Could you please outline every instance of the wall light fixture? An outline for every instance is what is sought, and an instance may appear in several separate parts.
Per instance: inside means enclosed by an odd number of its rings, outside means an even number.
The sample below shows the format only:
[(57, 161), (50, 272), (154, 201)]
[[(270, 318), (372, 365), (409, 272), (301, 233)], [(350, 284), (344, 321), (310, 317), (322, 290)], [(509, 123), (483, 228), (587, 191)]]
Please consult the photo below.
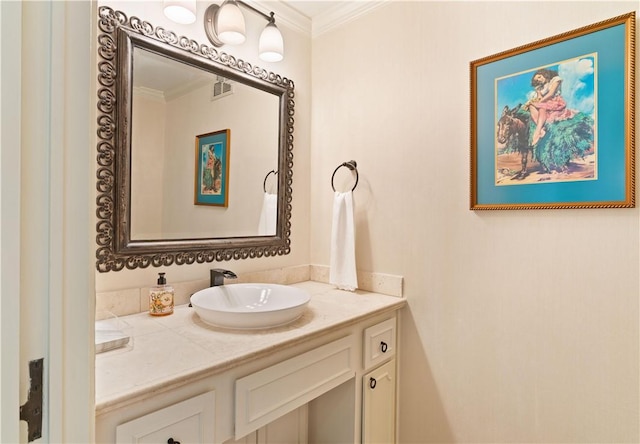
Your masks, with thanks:
[(182, 24), (190, 24), (196, 22), (196, 0), (164, 0), (163, 5), (164, 14), (173, 21)]
[(241, 0), (226, 0), (219, 6), (215, 4), (210, 5), (205, 12), (204, 21), (205, 31), (209, 40), (214, 46), (219, 47), (225, 44), (241, 44), (246, 40), (245, 23), (240, 6), (250, 10), (266, 19), (268, 23), (260, 35), (259, 44), (259, 56), (263, 61), (276, 62), (283, 60), (284, 50), (284, 44), (282, 35), (276, 25), (273, 11), (267, 15)]

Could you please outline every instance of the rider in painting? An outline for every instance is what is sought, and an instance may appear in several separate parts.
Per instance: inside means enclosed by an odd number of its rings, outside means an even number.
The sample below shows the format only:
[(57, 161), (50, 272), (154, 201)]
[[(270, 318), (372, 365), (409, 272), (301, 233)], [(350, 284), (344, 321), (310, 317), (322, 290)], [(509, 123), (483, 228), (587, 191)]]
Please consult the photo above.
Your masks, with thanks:
[(539, 139), (545, 135), (544, 124), (561, 120), (565, 120), (573, 117), (576, 113), (568, 108), (565, 100), (562, 95), (561, 88), (562, 80), (557, 71), (549, 69), (539, 69), (534, 74), (531, 80), (531, 84), (534, 89), (535, 96), (525, 104), (525, 108), (530, 112), (531, 118), (535, 125), (535, 129), (532, 136), (531, 145), (534, 146), (538, 143)]

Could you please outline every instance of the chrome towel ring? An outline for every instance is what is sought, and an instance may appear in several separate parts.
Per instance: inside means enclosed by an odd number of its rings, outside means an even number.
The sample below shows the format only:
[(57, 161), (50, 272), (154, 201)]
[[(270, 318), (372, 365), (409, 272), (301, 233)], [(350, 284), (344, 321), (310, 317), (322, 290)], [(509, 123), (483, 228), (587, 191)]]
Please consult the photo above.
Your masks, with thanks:
[(266, 184), (268, 177), (272, 174), (277, 175), (278, 173), (278, 171), (274, 170), (272, 170), (268, 172), (264, 179), (263, 184), (263, 189), (265, 193), (267, 192), (266, 188)]
[(331, 178), (331, 185), (334, 192), (336, 191), (334, 185), (334, 178), (336, 173), (341, 167), (345, 167), (352, 171), (355, 171), (356, 176), (355, 183), (351, 191), (355, 190), (357, 186), (359, 178), (359, 176), (357, 168), (357, 164), (355, 160), (351, 160), (347, 162), (344, 162), (337, 167), (334, 171)]

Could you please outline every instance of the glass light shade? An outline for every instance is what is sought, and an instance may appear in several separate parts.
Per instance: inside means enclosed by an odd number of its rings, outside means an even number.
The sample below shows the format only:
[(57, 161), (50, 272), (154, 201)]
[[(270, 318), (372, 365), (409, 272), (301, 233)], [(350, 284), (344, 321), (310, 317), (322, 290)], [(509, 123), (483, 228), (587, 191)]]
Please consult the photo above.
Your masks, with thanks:
[(196, 0), (164, 0), (164, 15), (176, 23), (185, 24), (190, 24), (196, 22)]
[(262, 32), (259, 41), (259, 55), (260, 59), (270, 62), (277, 62), (283, 59), (284, 48), (283, 37), (276, 25), (270, 21)]
[(243, 15), (237, 3), (233, 0), (229, 0), (221, 6), (217, 13), (217, 18), (216, 29), (218, 37), (223, 43), (230, 44), (240, 44), (245, 42), (245, 23)]

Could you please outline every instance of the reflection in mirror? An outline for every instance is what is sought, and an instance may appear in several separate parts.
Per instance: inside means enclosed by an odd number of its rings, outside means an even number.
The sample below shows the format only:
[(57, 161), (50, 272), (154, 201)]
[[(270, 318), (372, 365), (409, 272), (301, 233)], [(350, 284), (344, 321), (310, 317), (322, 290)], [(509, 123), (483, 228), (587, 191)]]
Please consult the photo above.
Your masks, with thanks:
[[(134, 46), (133, 53), (132, 144), (131, 149), (131, 240), (205, 238), (275, 235), (275, 224), (269, 224), (268, 229), (260, 229), (260, 222), (266, 212), (275, 216), (278, 204), (274, 197), (264, 196), (263, 181), (268, 172), (277, 168), (278, 157), (279, 101), (278, 96), (151, 52)], [(206, 134), (230, 128), (228, 170), (222, 170), (219, 180), (224, 186), (207, 188), (211, 194), (228, 192), (228, 206), (194, 205), (194, 195), (197, 191), (197, 171), (208, 171), (205, 159), (201, 169), (197, 169), (196, 135)], [(277, 185), (268, 190), (270, 194), (277, 194)]]
[[(288, 254), (290, 250), (290, 234), (294, 98), (293, 81), (169, 31), (103, 6), (99, 8), (98, 63), (98, 120), (97, 269), (102, 272), (177, 264), (187, 264)], [(225, 135), (211, 140), (212, 134)]]

